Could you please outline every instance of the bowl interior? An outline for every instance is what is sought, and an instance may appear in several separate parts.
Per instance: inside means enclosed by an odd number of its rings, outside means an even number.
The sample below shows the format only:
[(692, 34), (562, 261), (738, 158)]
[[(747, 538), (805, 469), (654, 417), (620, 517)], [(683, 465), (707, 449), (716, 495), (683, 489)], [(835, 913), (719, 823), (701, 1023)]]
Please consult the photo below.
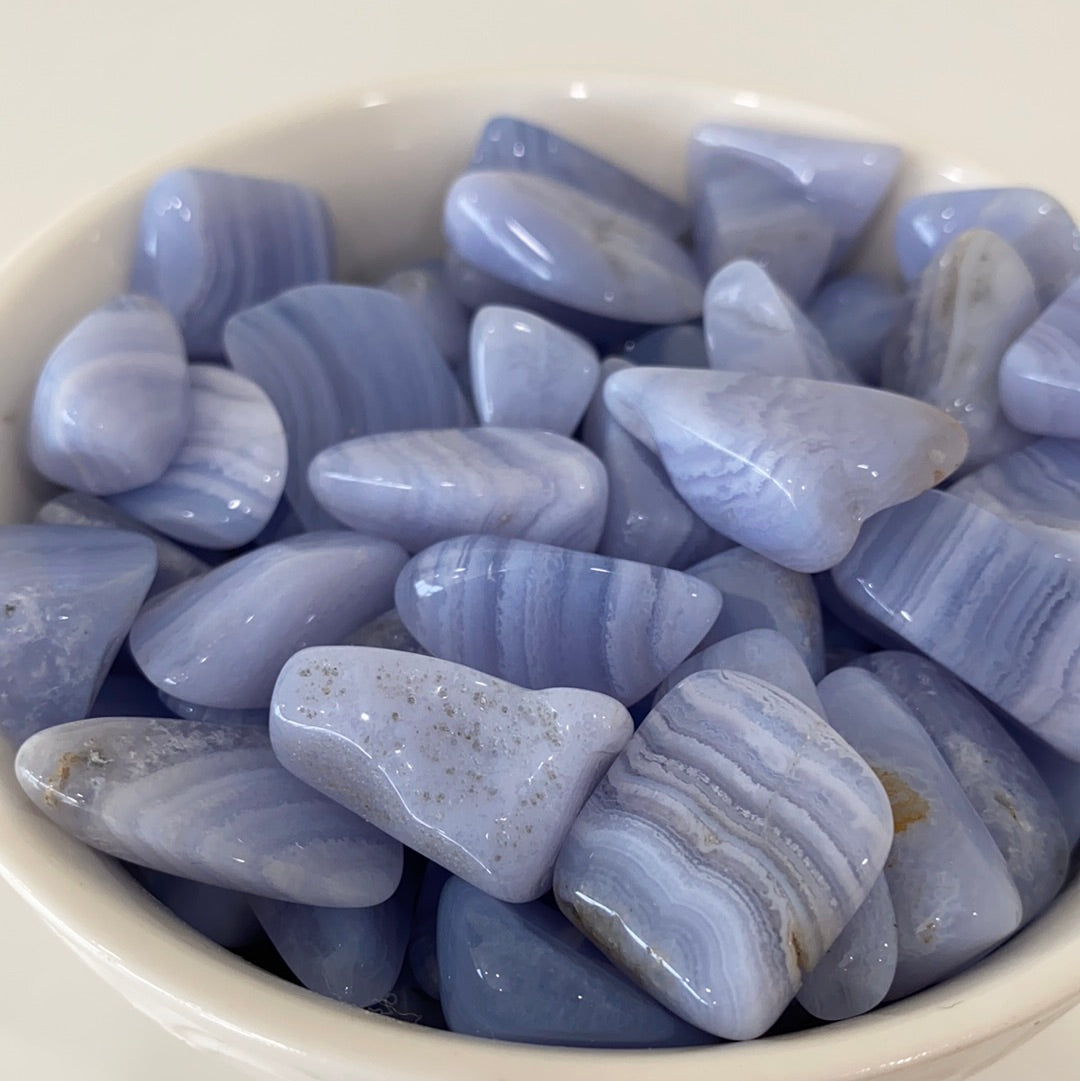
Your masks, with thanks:
[[(67, 838), (28, 805), (13, 780), (10, 749), (0, 749), (0, 873), (83, 958), (141, 1009), (187, 1042), (278, 1078), (493, 1080), (511, 1076), (526, 1081), (560, 1071), (564, 1081), (584, 1081), (601, 1068), (626, 1081), (644, 1081), (677, 1069), (684, 1081), (727, 1075), (755, 1081), (842, 1081), (893, 1072), (943, 1081), (992, 1060), (1080, 998), (1080, 888), (1074, 880), (1049, 913), (975, 969), (928, 991), (863, 1018), (751, 1044), (657, 1052), (576, 1051), (502, 1044), (422, 1030), (323, 1000), (262, 973), (202, 939), (155, 903), (111, 863)], [(481, 125), (493, 113), (513, 113), (543, 122), (598, 149), (673, 195), (683, 195), (685, 146), (692, 126), (705, 119), (731, 118), (746, 123), (889, 140), (892, 135), (854, 117), (724, 88), (632, 77), (577, 78), (529, 74), (441, 80), (352, 94), (236, 131), (180, 153), (92, 198), (41, 235), (0, 270), (0, 321), (5, 349), (0, 366), (0, 521), (26, 520), (47, 492), (24, 458), (24, 422), (36, 373), (53, 344), (79, 316), (126, 286), (141, 195), (152, 176), (173, 165), (198, 165), (297, 180), (322, 191), (334, 217), (342, 279), (370, 282), (411, 261), (440, 253), (440, 206), (448, 182), (466, 163)], [(932, 147), (910, 146), (901, 182), (855, 259), (862, 267), (891, 271), (890, 210), (916, 191), (992, 182), (990, 173)]]

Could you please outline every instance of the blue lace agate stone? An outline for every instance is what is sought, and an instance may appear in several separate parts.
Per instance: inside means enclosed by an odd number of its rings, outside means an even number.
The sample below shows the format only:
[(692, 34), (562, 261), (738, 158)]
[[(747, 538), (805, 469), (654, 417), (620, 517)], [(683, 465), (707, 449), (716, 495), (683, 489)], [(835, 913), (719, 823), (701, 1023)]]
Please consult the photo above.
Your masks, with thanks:
[(686, 323), (656, 328), (635, 339), (624, 343), (620, 351), (622, 358), (637, 365), (677, 367), (703, 368), (708, 366), (708, 357), (703, 327), (696, 323)]
[(335, 907), (376, 905), (392, 895), (402, 875), (402, 847), (361, 819), (297, 781), (276, 762), (267, 732), (253, 727), (209, 725), (175, 719), (103, 718), (73, 722), (40, 732), (22, 745), (15, 761), (17, 780), (37, 807), (64, 830), (90, 846), (133, 863), (211, 885), (301, 903)]
[(436, 544), (415, 556), (400, 574), (395, 591), (395, 606), (408, 629), (431, 653), (529, 688), (578, 687), (608, 694), (626, 704), (637, 702), (695, 648), (721, 609), (721, 594), (703, 581), (677, 571), (520, 540), (474, 534)]
[(1065, 757), (1020, 726), (1010, 726), (1010, 733), (1034, 766), (1052, 794), (1063, 820), (1070, 849), (1074, 849), (1080, 840), (1080, 762)]
[(190, 414), (187, 362), (182, 339), (170, 313), (152, 299), (123, 295), (89, 314), (70, 331), (46, 360), (35, 390), (29, 425), (29, 454), (34, 465), (48, 480), (92, 494), (112, 494), (148, 484), (162, 475), (184, 438)]
[(162, 175), (148, 191), (143, 206), (131, 281), (132, 291), (156, 298), (171, 312), (179, 324), (189, 351), (196, 356), (216, 356), (222, 353), (222, 332), (228, 317), (294, 286), (331, 279), (334, 268), (333, 240), (328, 213), (318, 193), (292, 183), (204, 170), (178, 170)]
[[(269, 708), (249, 709), (228, 709), (205, 706), (185, 701), (161, 691), (157, 691), (159, 707), (154, 716), (160, 715), (160, 706), (164, 706), (169, 713), (182, 719), (219, 725), (254, 725), (267, 727), (269, 719)], [(113, 716), (124, 715), (113, 712)]]
[(347, 636), (342, 644), (365, 646), (423, 654), (428, 653), (411, 634), (405, 626), (396, 610), (391, 608)]
[(774, 1023), (866, 897), (884, 865), (892, 835), (889, 804), (881, 785), (857, 754), (808, 706), (758, 679), (736, 672), (704, 671), (689, 677), (666, 696), (638, 729), (579, 814), (556, 864), (555, 891), (560, 908), (612, 961), (673, 1012), (707, 1032), (735, 1040), (760, 1036)]
[(904, 298), (890, 283), (871, 274), (854, 273), (835, 278), (829, 282), (814, 296), (807, 309), (807, 315), (820, 332), (830, 352), (861, 380), (876, 385), (880, 379), (881, 356), (889, 337), (905, 311)]
[(384, 280), (379, 287), (398, 296), (411, 308), (427, 330), (443, 357), (452, 368), (460, 368), (468, 359), (469, 330), (469, 312), (452, 291), (443, 260), (434, 259), (396, 272)]

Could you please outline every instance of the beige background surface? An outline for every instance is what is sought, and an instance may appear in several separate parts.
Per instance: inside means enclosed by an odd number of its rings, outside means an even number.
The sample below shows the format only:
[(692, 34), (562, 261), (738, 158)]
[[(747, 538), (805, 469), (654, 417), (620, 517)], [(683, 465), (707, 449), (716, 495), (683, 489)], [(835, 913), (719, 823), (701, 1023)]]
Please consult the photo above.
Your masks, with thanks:
[[(624, 0), (460, 0), (174, 0), (0, 0), (0, 263), (72, 203), (167, 150), (273, 108), (350, 86), (371, 88), (400, 77), (477, 68), (531, 67), (659, 73), (714, 81), (846, 109), (893, 128), (902, 139), (951, 149), (1010, 178), (1040, 182), (1080, 211), (1080, 145), (1075, 137), (1080, 7), (1061, 0), (764, 0), (640, 3)], [(80, 1081), (140, 1081), (151, 1071), (161, 1081), (231, 1081), (238, 1076), (158, 1031), (70, 958), (4, 887), (0, 885), (0, 1077), (58, 1081), (77, 1070)], [(1080, 1013), (1074, 1012), (978, 1080), (1007, 1081), (1029, 1076), (1055, 1081), (1078, 1075)]]

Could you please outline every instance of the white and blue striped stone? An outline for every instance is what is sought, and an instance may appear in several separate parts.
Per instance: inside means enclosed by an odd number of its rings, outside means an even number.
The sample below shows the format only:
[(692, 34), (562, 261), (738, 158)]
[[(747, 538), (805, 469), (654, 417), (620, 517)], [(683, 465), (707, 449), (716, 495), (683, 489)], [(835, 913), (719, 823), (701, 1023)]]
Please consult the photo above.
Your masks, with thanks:
[(497, 427), (383, 433), (347, 441), (320, 452), (309, 466), (309, 486), (322, 507), (340, 522), (360, 532), (394, 541), (413, 553), (439, 541), (467, 533), (489, 533), (590, 550), (597, 546), (607, 509), (608, 477), (602, 462), (583, 445), (551, 432)]
[(403, 299), (382, 290), (346, 285), (315, 285), (292, 290), (232, 318), (225, 330), (225, 348), (232, 367), (259, 385), (268, 395), (285, 425), (289, 454), (285, 491), (292, 509), (308, 529), (330, 526), (333, 520), (319, 508), (306, 482), (310, 460), (324, 448), (357, 436), (397, 430), (454, 427), (471, 423), (471, 412), (451, 372), (423, 325)]
[(904, 297), (887, 281), (869, 273), (853, 273), (832, 279), (815, 294), (807, 308), (807, 315), (820, 332), (830, 352), (862, 380), (872, 385), (879, 384), (882, 354), (889, 338), (905, 311)]
[(560, 908), (612, 961), (674, 1013), (707, 1032), (733, 1040), (760, 1036), (774, 1023), (866, 897), (884, 865), (891, 838), (890, 808), (884, 790), (865, 763), (812, 709), (778, 689), (740, 672), (704, 671), (689, 677), (666, 696), (638, 729), (578, 816), (556, 864), (555, 891)]
[(413, 311), (427, 330), (443, 358), (454, 370), (461, 367), (468, 361), (469, 331), (470, 327), (469, 312), (452, 291), (444, 262), (440, 259), (432, 259), (396, 272), (382, 281), (378, 287), (401, 298)]
[(154, 300), (138, 296), (120, 296), (87, 315), (59, 343), (46, 360), (35, 389), (29, 420), (29, 455), (38, 471), (57, 484), (94, 494), (110, 494), (136, 488), (160, 477), (180, 446), (188, 426), (191, 404), (184, 344), (169, 312)]
[(356, 907), (380, 903), (392, 894), (402, 876), (402, 847), (355, 815), (303, 785), (276, 762), (267, 732), (253, 727), (206, 725), (187, 720), (137, 718), (97, 718), (63, 725), (39, 733), (21, 745), (15, 764), (17, 779), (34, 804), (66, 832), (98, 850), (159, 871), (232, 890), (328, 907)]
[(332, 279), (334, 268), (334, 249), (329, 216), (320, 196), (313, 190), (291, 183), (214, 171), (186, 169), (166, 173), (153, 183), (144, 200), (131, 278), (132, 291), (156, 298), (171, 312), (180, 326), (189, 352), (196, 356), (216, 356), (222, 353), (222, 332), (229, 317), (295, 286)]
[(678, 571), (519, 540), (475, 534), (436, 544), (415, 556), (400, 574), (395, 591), (395, 605), (408, 630), (435, 656), (485, 671), (526, 688), (577, 687), (607, 694), (626, 704), (637, 702), (693, 651), (720, 611), (721, 595), (709, 584)]

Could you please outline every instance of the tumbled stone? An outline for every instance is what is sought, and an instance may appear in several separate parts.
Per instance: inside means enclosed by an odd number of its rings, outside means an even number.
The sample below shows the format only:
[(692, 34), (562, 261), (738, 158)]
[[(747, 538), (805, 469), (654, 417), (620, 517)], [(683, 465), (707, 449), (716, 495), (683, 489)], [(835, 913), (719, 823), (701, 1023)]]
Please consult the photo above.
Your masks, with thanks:
[(943, 481), (963, 459), (968, 441), (961, 425), (930, 405), (870, 388), (821, 381), (717, 371), (633, 368), (614, 373), (604, 384), (604, 401), (618, 422), (661, 458), (676, 490), (705, 522), (722, 534), (791, 569), (810, 573), (832, 567), (849, 551), (864, 520)]
[(460, 368), (468, 359), (469, 325), (469, 312), (452, 292), (444, 262), (437, 258), (396, 272), (388, 277), (380, 284), (380, 288), (397, 295), (411, 308), (427, 330), (442, 356), (452, 368)]
[(853, 273), (832, 279), (813, 297), (807, 309), (807, 316), (820, 332), (829, 351), (860, 379), (873, 385), (880, 381), (881, 356), (887, 341), (905, 311), (904, 298), (889, 282), (872, 274)]
[(356, 907), (380, 903), (392, 894), (401, 877), (402, 847), (369, 824), (301, 783), (276, 762), (267, 732), (250, 726), (216, 726), (175, 719), (105, 718), (73, 722), (40, 732), (22, 744), (15, 763), (18, 782), (37, 807), (66, 832), (96, 849), (149, 868), (223, 888), (302, 903), (336, 907)]
[(395, 590), (395, 605), (408, 630), (434, 655), (484, 671), (524, 687), (577, 687), (600, 692), (629, 705), (642, 697), (694, 649), (721, 609), (720, 593), (705, 582), (677, 571), (520, 540), (473, 534), (436, 544), (415, 556), (400, 574)]
[(402, 621), (396, 609), (391, 608), (345, 637), (342, 644), (373, 647), (422, 654), (428, 653), (412, 635)]
[(158, 690), (159, 709), (155, 715), (160, 715), (160, 706), (164, 706), (169, 713), (177, 717), (188, 720), (219, 725), (257, 725), (265, 728), (269, 722), (269, 708), (247, 709), (231, 709), (210, 707), (186, 701)]
[(407, 557), (403, 550), (393, 543), (344, 531), (309, 533), (255, 550), (153, 599), (140, 613), (129, 636), (132, 653), (146, 677), (164, 692), (196, 704), (232, 709), (252, 709), (269, 705), (276, 675), (287, 658), (304, 646), (334, 643), (391, 605), (394, 582)]
[(1022, 726), (1014, 725), (1009, 730), (1014, 739), (1034, 766), (1052, 794), (1064, 825), (1070, 849), (1074, 849), (1080, 840), (1080, 762), (1063, 756)]
[(345, 646), (302, 650), (285, 664), (274, 691), (270, 730), (277, 759), (298, 778), (477, 887), (508, 902), (536, 900), (550, 887), (554, 859), (569, 827), (591, 790), (633, 730), (625, 708), (606, 696), (566, 687), (533, 692), (446, 660), (395, 651)]
[(46, 360), (35, 389), (29, 424), (29, 455), (37, 470), (53, 482), (91, 494), (108, 494), (125, 491), (152, 482), (162, 475), (184, 438), (190, 413), (187, 363), (182, 338), (171, 315), (161, 305), (145, 297), (121, 296), (87, 315), (59, 343)]
[(678, 1016), (713, 1034), (734, 1039), (754, 1038), (770, 1028), (866, 897), (887, 858), (891, 834), (889, 804), (880, 783), (853, 750), (810, 707), (758, 679), (736, 672), (704, 671), (688, 677), (659, 703), (628, 743), (578, 816), (556, 864), (555, 891), (560, 908), (611, 960)]
[(626, 342), (619, 351), (622, 358), (637, 365), (700, 368), (708, 367), (708, 358), (703, 327), (696, 323), (685, 323), (656, 328), (635, 339)]

